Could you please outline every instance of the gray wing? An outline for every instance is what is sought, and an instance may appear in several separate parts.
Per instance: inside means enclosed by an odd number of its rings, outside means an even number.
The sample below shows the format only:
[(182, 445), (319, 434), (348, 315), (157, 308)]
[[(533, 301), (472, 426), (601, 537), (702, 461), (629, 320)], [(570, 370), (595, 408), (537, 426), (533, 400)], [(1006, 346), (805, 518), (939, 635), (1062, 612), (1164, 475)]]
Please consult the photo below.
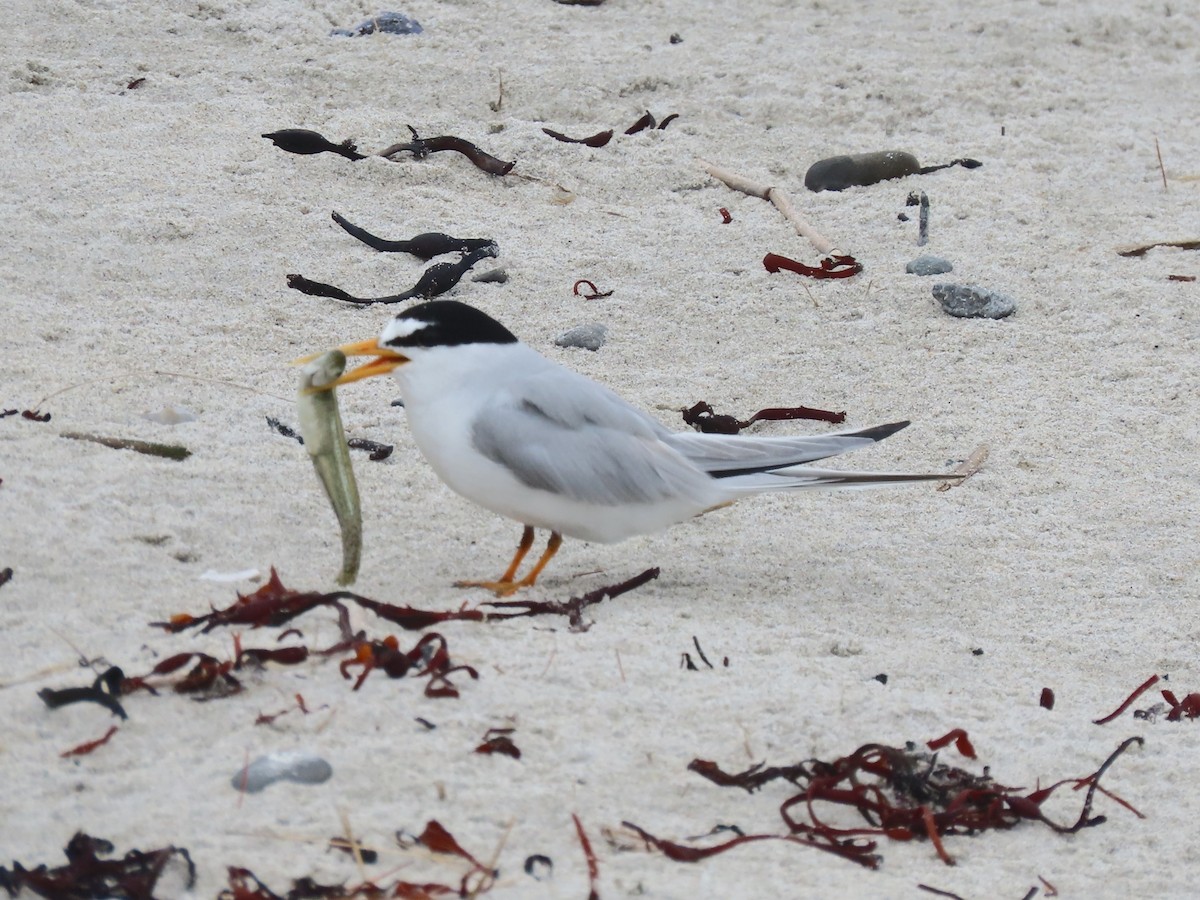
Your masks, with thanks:
[(611, 391), (579, 375), (556, 367), (525, 379), (497, 397), (473, 421), (471, 437), (476, 450), (510, 470), (520, 483), (586, 503), (609, 506), (631, 503), (650, 503), (672, 498), (701, 496), (712, 489), (711, 478), (662, 441), (669, 433), (649, 416), (631, 407)]

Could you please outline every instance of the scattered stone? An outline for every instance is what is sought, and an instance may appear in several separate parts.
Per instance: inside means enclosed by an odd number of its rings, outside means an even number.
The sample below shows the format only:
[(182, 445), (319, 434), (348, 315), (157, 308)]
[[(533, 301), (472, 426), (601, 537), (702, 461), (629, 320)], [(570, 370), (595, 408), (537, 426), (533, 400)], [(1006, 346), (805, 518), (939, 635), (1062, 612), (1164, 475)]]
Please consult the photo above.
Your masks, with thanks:
[(209, 569), (200, 575), (198, 579), (219, 583), (228, 583), (240, 581), (259, 581), (262, 577), (261, 571), (256, 568), (249, 568), (244, 570), (225, 572)]
[(423, 28), (416, 20), (402, 13), (384, 11), (361, 22), (352, 28), (337, 28), (330, 31), (330, 36), (341, 36), (352, 37), (369, 35), (376, 32), (402, 35), (423, 33)]
[(258, 793), (276, 781), (288, 780), (304, 784), (321, 784), (332, 776), (332, 766), (320, 756), (304, 751), (281, 751), (259, 757), (244, 768), (238, 771), (231, 780), (231, 785), (237, 790), (249, 793)]
[(497, 267), (472, 277), (472, 282), (505, 284), (508, 281), (508, 275), (506, 269), (502, 267)]
[(607, 326), (600, 324), (587, 324), (578, 326), (567, 331), (555, 339), (554, 343), (561, 347), (576, 347), (596, 351), (606, 343)]
[(836, 156), (817, 161), (808, 170), (805, 177), (805, 186), (812, 192), (831, 191), (840, 191), (852, 186), (865, 186), (922, 172), (921, 166), (915, 155), (902, 151), (882, 151), (862, 154)]
[(953, 270), (952, 264), (946, 259), (930, 254), (923, 254), (906, 264), (906, 272), (919, 276), (927, 276), (947, 273)]
[(166, 404), (160, 410), (143, 413), (143, 418), (149, 421), (165, 425), (176, 425), (188, 422), (196, 421), (198, 417), (196, 413), (186, 407), (176, 404)]
[(933, 296), (937, 299), (946, 313), (958, 317), (990, 318), (997, 319), (1012, 315), (1016, 310), (1016, 302), (1007, 295), (975, 285), (961, 285), (946, 283), (937, 283), (932, 288)]

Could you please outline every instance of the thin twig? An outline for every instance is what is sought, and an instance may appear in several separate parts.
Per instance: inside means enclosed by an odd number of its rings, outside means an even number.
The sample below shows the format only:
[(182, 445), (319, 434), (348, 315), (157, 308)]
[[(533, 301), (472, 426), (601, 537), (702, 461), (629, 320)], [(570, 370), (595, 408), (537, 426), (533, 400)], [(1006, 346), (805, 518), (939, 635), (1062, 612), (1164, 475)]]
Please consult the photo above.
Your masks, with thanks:
[(701, 160), (701, 165), (708, 174), (724, 183), (730, 188), (771, 202), (793, 226), (798, 234), (808, 240), (817, 252), (825, 256), (845, 255), (796, 212), (787, 194), (780, 189), (755, 183), (744, 177)]
[(945, 482), (938, 486), (937, 490), (943, 492), (962, 484), (967, 479), (981, 470), (989, 454), (989, 449), (987, 445), (980, 445), (949, 476), (955, 480)]
[(504, 95), (504, 87), (502, 70), (498, 70), (498, 93), (497, 98), (494, 102), (489, 102), (489, 106), (493, 112), (499, 112), (502, 107)]
[(1164, 189), (1164, 191), (1168, 191), (1169, 189), (1159, 142), (1157, 137), (1155, 134), (1154, 140), (1157, 158)]
[(338, 808), (338, 814), (343, 830), (344, 839), (352, 855), (359, 873), (361, 883), (366, 883), (367, 879), (361, 846), (353, 834), (347, 811), (342, 808)]

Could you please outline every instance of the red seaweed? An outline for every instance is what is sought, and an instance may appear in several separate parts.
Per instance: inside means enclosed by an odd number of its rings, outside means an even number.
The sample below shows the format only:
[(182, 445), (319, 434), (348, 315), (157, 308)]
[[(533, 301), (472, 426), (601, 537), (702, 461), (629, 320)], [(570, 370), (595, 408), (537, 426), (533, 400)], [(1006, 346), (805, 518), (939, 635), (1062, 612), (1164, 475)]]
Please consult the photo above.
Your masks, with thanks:
[[(800, 790), (784, 801), (779, 809), (787, 833), (740, 835), (715, 847), (697, 848), (664, 841), (631, 824), (623, 823), (674, 860), (693, 862), (753, 840), (790, 840), (837, 854), (872, 869), (880, 864), (875, 839), (885, 837), (895, 840), (929, 839), (945, 864), (954, 864), (941, 838), (951, 835), (975, 835), (991, 829), (1010, 829), (1024, 820), (1039, 821), (1058, 833), (1072, 833), (1104, 823), (1106, 817), (1091, 815), (1096, 790), (1140, 816), (1135, 808), (1099, 785), (1102, 777), (1121, 754), (1143, 738), (1133, 736), (1120, 744), (1095, 773), (1082, 778), (1067, 779), (1029, 793), (997, 784), (986, 772), (980, 776), (945, 764), (910, 745), (904, 748), (866, 743), (848, 756), (829, 762), (813, 759), (792, 766), (764, 768), (761, 764), (736, 774), (726, 773), (713, 762), (696, 759), (687, 767), (721, 787), (738, 787), (751, 792), (779, 779)], [(1076, 822), (1064, 825), (1047, 817), (1040, 806), (1065, 783), (1088, 791)], [(837, 827), (825, 821), (817, 811), (820, 803), (857, 810), (866, 823), (861, 827)], [(957, 742), (961, 753), (967, 734), (961, 729), (955, 729), (929, 745)]]
[(566, 601), (534, 601), (526, 600), (504, 601), (490, 601), (485, 605), (506, 610), (521, 610), (507, 614), (513, 617), (551, 614), (568, 616), (570, 631), (587, 631), (590, 625), (585, 625), (582, 620), (582, 611), (587, 607), (615, 597), (637, 588), (658, 577), (660, 569), (656, 567), (647, 570), (636, 576), (618, 584), (602, 587), (587, 593), (580, 597), (573, 597)]
[[(385, 603), (349, 591), (301, 592), (285, 587), (273, 566), (268, 581), (249, 595), (238, 594), (236, 603), (224, 609), (213, 609), (205, 615), (178, 614), (154, 625), (174, 634), (195, 627), (205, 633), (222, 626), (264, 627), (286, 625), (298, 616), (320, 607), (332, 607), (338, 614), (343, 639), (323, 650), (299, 646), (276, 648), (241, 648), (240, 637), (235, 637), (233, 659), (222, 661), (202, 652), (182, 652), (162, 660), (145, 676), (125, 678), (119, 669), (110, 670), (90, 688), (73, 688), (62, 691), (43, 690), (40, 695), (48, 705), (57, 706), (82, 700), (98, 701), (124, 717), (115, 696), (170, 685), (176, 692), (197, 694), (204, 701), (236, 693), (243, 688), (235, 673), (249, 665), (260, 666), (269, 663), (293, 665), (305, 662), (313, 652), (321, 656), (350, 653), (338, 666), (344, 678), (354, 680), (353, 690), (358, 690), (372, 671), (379, 669), (393, 679), (410, 675), (426, 678), (425, 695), (432, 698), (457, 698), (460, 692), (450, 677), (461, 672), (473, 680), (480, 677), (474, 667), (453, 664), (444, 636), (435, 632), (425, 633), (410, 650), (402, 650), (396, 636), (373, 639), (350, 630), (347, 603), (353, 603), (406, 630), (416, 631), (449, 621), (487, 622), (542, 615), (565, 615), (573, 632), (588, 629), (581, 616), (586, 608), (634, 589), (659, 576), (659, 569), (650, 569), (622, 583), (606, 586), (564, 601), (518, 601), (486, 603), (492, 610), (462, 608), (443, 612)], [(191, 664), (193, 669), (176, 681), (160, 681)], [(283, 713), (258, 716), (257, 724), (268, 724)]]
[(580, 844), (586, 860), (589, 879), (589, 891), (588, 900), (600, 900), (597, 886), (599, 875), (599, 869), (597, 859), (587, 835), (577, 814), (572, 813), (572, 817)]
[[(294, 880), (291, 890), (283, 896), (274, 892), (249, 869), (234, 866), (228, 869), (228, 888), (218, 895), (218, 900), (382, 900), (387, 897), (402, 900), (432, 900), (439, 897), (471, 898), (488, 893), (495, 885), (497, 872), (489, 869), (463, 848), (449, 832), (435, 820), (430, 820), (419, 837), (410, 837), (400, 844), (405, 847), (418, 843), (435, 853), (452, 855), (467, 861), (471, 867), (456, 886), (434, 882), (420, 883), (398, 880), (388, 883), (365, 882), (352, 885), (335, 884), (326, 886), (306, 877)], [(369, 862), (367, 855), (374, 851), (362, 850), (363, 860)], [(349, 849), (343, 840), (338, 849)]]
[(101, 746), (105, 745), (118, 731), (118, 726), (110, 726), (104, 735), (97, 739), (83, 743), (59, 754), (61, 758), (86, 755), (91, 753)]
[[(612, 290), (605, 292), (600, 292), (597, 287), (592, 281), (585, 279), (580, 279), (575, 282), (573, 286), (572, 291), (575, 296), (583, 296), (584, 299), (591, 300), (608, 297), (614, 294)], [(582, 295), (580, 290), (581, 286), (587, 286), (590, 292)]]
[(958, 753), (968, 758), (973, 759), (977, 758), (974, 748), (970, 741), (966, 731), (961, 728), (955, 728), (940, 738), (927, 742), (928, 748), (935, 751), (941, 749), (953, 742)]
[(510, 728), (490, 728), (485, 734), (483, 742), (473, 751), (478, 754), (493, 754), (498, 753), (521, 759), (521, 750), (516, 746), (511, 737), (516, 729)]
[(1100, 719), (1093, 720), (1094, 724), (1101, 725), (1109, 723), (1120, 716), (1143, 693), (1159, 681), (1159, 676), (1156, 674), (1150, 677), (1131, 693), (1118, 708), (1108, 715)]
[(1161, 693), (1164, 699), (1170, 705), (1171, 709), (1167, 716), (1167, 721), (1178, 721), (1182, 718), (1194, 719), (1200, 717), (1200, 693), (1191, 693), (1185, 696), (1181, 702), (1171, 690), (1163, 689)]
[(763, 259), (763, 265), (770, 274), (785, 269), (809, 277), (820, 279), (848, 278), (861, 272), (863, 268), (853, 256), (843, 255), (823, 258), (819, 267), (811, 267), (775, 253), (767, 253)]

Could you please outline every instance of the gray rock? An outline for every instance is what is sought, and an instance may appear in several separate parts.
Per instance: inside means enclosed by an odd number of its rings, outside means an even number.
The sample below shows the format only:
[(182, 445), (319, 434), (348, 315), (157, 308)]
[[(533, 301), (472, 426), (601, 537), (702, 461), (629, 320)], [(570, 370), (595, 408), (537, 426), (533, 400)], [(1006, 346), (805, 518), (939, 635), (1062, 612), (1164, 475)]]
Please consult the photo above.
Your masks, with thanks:
[(505, 284), (508, 280), (508, 272), (502, 267), (498, 267), (476, 275), (472, 279), (473, 282)]
[(382, 33), (397, 34), (419, 34), (423, 32), (422, 26), (414, 19), (402, 13), (384, 11), (363, 21), (352, 28), (337, 28), (330, 31), (330, 36), (342, 36), (351, 37), (368, 35), (377, 31)]
[(975, 285), (962, 285), (947, 283), (937, 283), (932, 288), (933, 297), (938, 300), (944, 311), (952, 316), (999, 319), (1013, 314), (1016, 310), (1016, 301), (1007, 295)]
[(930, 254), (924, 254), (906, 264), (906, 272), (920, 276), (927, 276), (947, 273), (953, 270), (952, 264), (946, 259)]
[(561, 347), (577, 347), (593, 351), (600, 349), (606, 343), (607, 326), (600, 324), (587, 324), (572, 328), (555, 339), (554, 343)]
[(230, 783), (237, 790), (256, 794), (277, 781), (288, 780), (305, 784), (318, 784), (327, 781), (332, 775), (332, 766), (321, 757), (306, 751), (280, 751), (259, 757), (235, 774)]
[(922, 167), (914, 155), (906, 152), (896, 150), (837, 156), (819, 160), (811, 165), (805, 176), (805, 185), (811, 192), (840, 191), (852, 186), (864, 186), (919, 173)]
[(195, 421), (199, 418), (195, 412), (179, 404), (167, 403), (159, 410), (142, 413), (143, 418), (152, 422), (165, 425), (175, 425)]

